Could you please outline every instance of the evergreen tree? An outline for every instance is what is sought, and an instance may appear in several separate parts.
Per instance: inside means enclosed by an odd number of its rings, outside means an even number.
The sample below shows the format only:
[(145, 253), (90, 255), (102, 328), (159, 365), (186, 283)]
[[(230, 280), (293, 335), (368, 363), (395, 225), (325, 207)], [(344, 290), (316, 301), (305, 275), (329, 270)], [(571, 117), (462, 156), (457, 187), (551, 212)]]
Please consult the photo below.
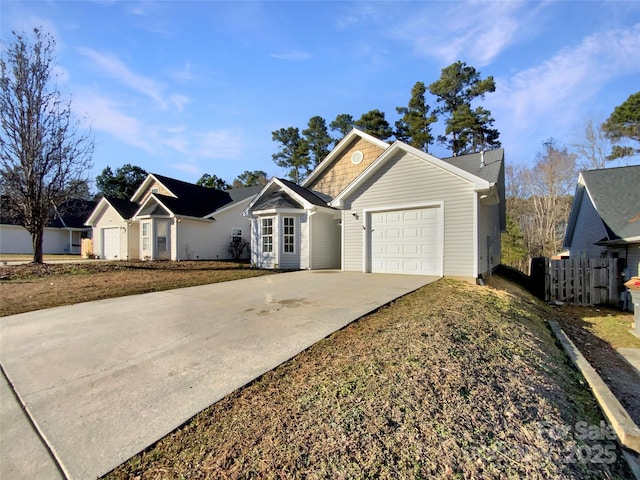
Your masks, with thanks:
[(117, 168), (114, 174), (110, 167), (106, 167), (96, 178), (96, 185), (101, 195), (123, 199), (127, 199), (131, 198), (137, 189), (147, 176), (148, 174), (142, 167), (126, 164)]
[(411, 91), (411, 97), (409, 101), (408, 107), (396, 107), (396, 111), (403, 116), (395, 123), (396, 129), (395, 137), (399, 140), (426, 152), (428, 152), (428, 148), (433, 142), (434, 138), (431, 132), (431, 124), (435, 122), (437, 118), (435, 114), (430, 112), (430, 107), (426, 102), (425, 96), (426, 88), (423, 82), (416, 82)]
[(329, 135), (325, 120), (320, 116), (314, 116), (309, 120), (307, 129), (303, 130), (302, 134), (308, 146), (310, 163), (313, 168), (329, 154), (333, 140)]
[(233, 182), (233, 188), (249, 187), (261, 185), (262, 186), (268, 184), (267, 173), (261, 170), (256, 170), (254, 171), (246, 171), (239, 175)]
[(196, 183), (196, 185), (202, 186), (207, 188), (211, 188), (219, 190), (227, 190), (232, 187), (226, 181), (221, 178), (217, 177), (216, 174), (212, 175), (205, 173), (200, 178)]
[(288, 170), (288, 176), (293, 182), (298, 183), (311, 171), (310, 166), (311, 162), (309, 156), (309, 147), (306, 141), (301, 136), (298, 128), (292, 127), (278, 129), (272, 132), (272, 139), (280, 144), (278, 152), (272, 155), (274, 162), (279, 166)]
[(440, 106), (436, 109), (437, 114), (444, 116), (446, 126), (445, 135), (438, 135), (438, 141), (451, 149), (453, 155), (476, 152), (485, 149), (499, 148), (500, 144), (498, 140), (499, 132), (492, 128), (494, 120), (489, 111), (481, 107), (473, 109), (471, 104), (476, 99), (482, 99), (486, 93), (495, 91), (495, 82), (491, 76), (483, 80), (475, 68), (468, 66), (463, 62), (459, 61), (442, 69), (440, 79), (429, 85), (429, 90), (436, 98)]
[(354, 122), (354, 125), (363, 131), (381, 140), (386, 140), (393, 136), (393, 130), (385, 118), (385, 114), (377, 109), (375, 109), (363, 114), (358, 120)]
[(354, 120), (352, 116), (348, 114), (340, 114), (329, 124), (329, 128), (333, 131), (337, 131), (341, 136), (335, 141), (338, 141), (348, 134), (354, 127)]
[[(624, 139), (640, 142), (640, 92), (633, 94), (622, 104), (616, 107), (613, 112), (603, 125), (602, 127), (609, 139), (615, 142), (618, 142)], [(611, 153), (607, 158), (611, 160), (640, 154), (640, 148), (631, 146), (615, 145)]]

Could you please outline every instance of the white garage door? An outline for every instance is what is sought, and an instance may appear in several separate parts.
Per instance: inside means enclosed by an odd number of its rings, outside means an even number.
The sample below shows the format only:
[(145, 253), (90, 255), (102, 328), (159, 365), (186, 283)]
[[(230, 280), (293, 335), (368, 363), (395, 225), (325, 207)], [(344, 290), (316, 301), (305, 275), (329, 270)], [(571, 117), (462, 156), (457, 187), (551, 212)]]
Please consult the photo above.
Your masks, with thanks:
[(103, 258), (108, 259), (118, 259), (119, 254), (120, 250), (120, 228), (106, 228), (102, 230), (102, 254)]
[(441, 275), (442, 255), (440, 247), (439, 219), (440, 207), (431, 207), (370, 213), (370, 271), (376, 273), (390, 273), (436, 275)]

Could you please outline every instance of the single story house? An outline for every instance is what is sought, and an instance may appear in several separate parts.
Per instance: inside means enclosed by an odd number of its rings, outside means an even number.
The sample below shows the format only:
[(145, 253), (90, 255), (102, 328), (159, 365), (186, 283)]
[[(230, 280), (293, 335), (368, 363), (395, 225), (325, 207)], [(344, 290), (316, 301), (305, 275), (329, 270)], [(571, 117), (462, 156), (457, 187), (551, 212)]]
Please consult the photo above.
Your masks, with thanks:
[(479, 277), (488, 275), (500, 262), (500, 234), (506, 227), (504, 187), (504, 149), (443, 159), (438, 158), (399, 141), (389, 144), (354, 128), (300, 184), (274, 177), (251, 201), (243, 213), (251, 220), (251, 262), (261, 268), (321, 269), (338, 267), (345, 271), (418, 274), (454, 277), (475, 282)]
[(86, 222), (93, 230), (93, 253), (103, 259), (182, 260), (213, 259), (232, 259), (232, 254), (228, 251), (231, 243), (249, 242), (249, 220), (242, 216), (242, 211), (261, 187), (249, 187), (223, 191), (204, 187), (156, 174), (149, 174), (129, 201), (105, 196), (100, 200)]
[(624, 273), (627, 280), (633, 276), (638, 276), (640, 267), (640, 165), (584, 171), (580, 173), (564, 239), (564, 247), (569, 249), (570, 258), (618, 258), (624, 260)]
[[(79, 199), (70, 199), (52, 210), (53, 217), (45, 227), (43, 237), (43, 254), (81, 254), (81, 239), (91, 237), (91, 229), (83, 224), (88, 214), (95, 207), (96, 202)], [(33, 250), (31, 234), (24, 227), (13, 213), (7, 210), (5, 201), (0, 204), (0, 253), (13, 254), (33, 254)]]

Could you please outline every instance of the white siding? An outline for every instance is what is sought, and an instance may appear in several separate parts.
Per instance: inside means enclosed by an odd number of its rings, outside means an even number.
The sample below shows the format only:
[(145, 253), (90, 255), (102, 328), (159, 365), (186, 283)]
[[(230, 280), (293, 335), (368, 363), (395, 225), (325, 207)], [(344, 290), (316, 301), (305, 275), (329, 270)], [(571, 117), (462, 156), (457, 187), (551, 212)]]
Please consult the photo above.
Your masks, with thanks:
[(488, 206), (482, 205), (480, 200), (478, 220), (479, 227), (478, 228), (479, 233), (478, 238), (478, 273), (482, 274), (485, 278), (489, 274), (489, 270), (495, 268), (500, 262), (501, 254), (500, 215), (499, 205)]
[(599, 216), (592, 203), (586, 191), (582, 199), (575, 226), (571, 244), (569, 248), (571, 258), (599, 258), (606, 247), (594, 245), (594, 243), (601, 240), (607, 236), (606, 231)]
[(309, 217), (308, 211), (300, 215), (300, 263), (299, 269), (308, 269), (312, 268), (310, 258), (310, 247), (311, 249), (310, 240), (310, 222), (313, 217)]
[(626, 280), (627, 280), (631, 277), (638, 276), (640, 275), (640, 243), (637, 243), (628, 245), (627, 256), (627, 267), (629, 275)]
[(444, 251), (443, 270), (445, 276), (472, 278), (476, 277), (474, 225), (474, 199), (476, 195), (470, 182), (406, 153), (402, 153), (389, 161), (354, 193), (350, 197), (345, 199), (343, 217), (344, 240), (343, 269), (349, 271), (363, 271), (364, 265), (363, 253), (365, 237), (363, 227), (365, 219), (362, 210), (425, 203), (444, 202)]
[(341, 249), (340, 245), (341, 239), (341, 234), (340, 227), (333, 215), (323, 212), (319, 212), (310, 217), (311, 239), (311, 254), (312, 256), (309, 268), (316, 269), (335, 269), (340, 268)]
[[(300, 214), (282, 214), (277, 216), (277, 229), (274, 229), (274, 240), (277, 235), (278, 241), (278, 267), (284, 269), (301, 269), (300, 240), (301, 240), (300, 229)], [(290, 253), (284, 252), (284, 243), (283, 239), (284, 227), (284, 217), (294, 218), (294, 252)]]
[[(24, 227), (17, 225), (0, 225), (0, 253), (32, 254), (33, 252), (31, 235)], [(69, 230), (56, 228), (45, 228), (43, 236), (43, 254), (59, 254), (80, 253), (79, 247), (70, 249), (70, 242), (75, 243), (80, 243), (80, 232), (74, 232), (70, 235)]]
[[(102, 244), (103, 235), (101, 230), (104, 228), (118, 228), (120, 233), (120, 250), (118, 254), (118, 259), (122, 259), (137, 258), (137, 255), (132, 256), (128, 250), (129, 229), (127, 224), (112, 206), (108, 206), (96, 220), (93, 226), (93, 253), (102, 256), (104, 255)], [(137, 238), (133, 240), (137, 243)]]
[[(231, 259), (232, 255), (228, 251), (231, 241), (232, 230), (238, 228), (242, 229), (243, 239), (249, 241), (251, 237), (251, 225), (250, 220), (241, 214), (243, 207), (247, 205), (243, 203), (220, 213), (219, 215), (214, 215), (215, 221), (198, 221), (185, 218), (176, 223), (175, 234), (177, 238), (173, 241), (175, 245), (172, 253), (173, 259), (182, 260), (188, 260), (205, 259), (209, 260), (222, 259)], [(246, 251), (241, 258), (249, 258)]]

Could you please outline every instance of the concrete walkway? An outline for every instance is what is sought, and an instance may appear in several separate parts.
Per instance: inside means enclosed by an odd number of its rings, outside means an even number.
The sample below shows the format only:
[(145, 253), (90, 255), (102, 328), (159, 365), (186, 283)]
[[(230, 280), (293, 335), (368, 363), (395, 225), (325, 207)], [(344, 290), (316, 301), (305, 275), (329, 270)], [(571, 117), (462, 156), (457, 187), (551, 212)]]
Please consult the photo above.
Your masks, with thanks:
[(331, 271), (303, 271), (86, 303), (0, 318), (0, 362), (19, 399), (26, 407), (27, 416), (6, 383), (2, 383), (1, 398), (0, 478), (61, 478), (88, 479), (100, 476), (175, 429), (193, 415), (356, 319), (398, 297), (436, 280), (436, 277), (350, 273)]

